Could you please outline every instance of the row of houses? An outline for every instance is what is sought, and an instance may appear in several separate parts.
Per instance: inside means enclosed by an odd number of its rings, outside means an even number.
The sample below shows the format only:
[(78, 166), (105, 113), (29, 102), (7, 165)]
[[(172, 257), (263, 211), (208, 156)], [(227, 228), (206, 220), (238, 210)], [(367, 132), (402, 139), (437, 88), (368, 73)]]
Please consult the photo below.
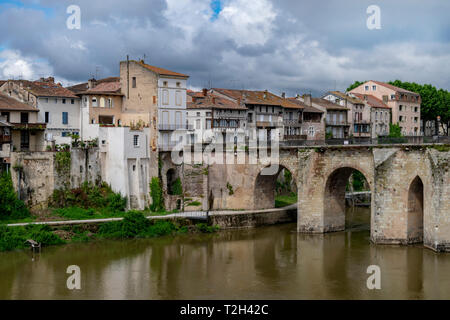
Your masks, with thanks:
[(56, 145), (70, 144), (74, 137), (82, 141), (93, 141), (98, 146), (102, 180), (110, 184), (113, 189), (127, 195), (131, 208), (144, 208), (148, 202), (148, 187), (150, 178), (158, 175), (158, 157), (160, 153), (170, 151), (179, 142), (196, 143), (237, 140), (241, 136), (260, 139), (269, 139), (271, 132), (277, 129), (280, 141), (294, 141), (336, 139), (343, 139), (351, 137), (372, 138), (389, 134), (389, 123), (400, 124), (404, 135), (420, 135), (420, 95), (378, 81), (369, 81), (348, 92), (330, 91), (318, 99), (306, 94), (287, 98), (285, 94), (277, 95), (267, 90), (260, 91), (211, 88), (198, 91), (188, 90), (188, 75), (147, 64), (142, 60), (138, 61), (128, 59), (119, 63), (119, 76), (100, 79), (93, 79), (65, 88), (52, 77), (44, 78), (35, 81), (23, 80), (0, 80), (0, 161), (6, 165), (10, 165), (11, 152), (33, 152), (54, 150)]

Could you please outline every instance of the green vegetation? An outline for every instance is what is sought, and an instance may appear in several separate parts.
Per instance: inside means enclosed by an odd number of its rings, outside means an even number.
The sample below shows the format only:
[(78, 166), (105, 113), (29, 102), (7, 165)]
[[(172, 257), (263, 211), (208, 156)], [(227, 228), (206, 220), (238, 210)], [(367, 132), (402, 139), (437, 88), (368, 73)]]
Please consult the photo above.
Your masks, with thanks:
[(228, 181), (226, 186), (229, 192), (229, 195), (233, 195), (234, 193), (234, 191), (232, 186)]
[(450, 146), (446, 145), (434, 145), (431, 147), (439, 151), (440, 152), (449, 152), (450, 150)]
[(24, 202), (18, 199), (17, 195), (14, 190), (12, 182), (10, 173), (3, 173), (0, 177), (0, 220), (17, 219), (22, 219), (30, 216), (30, 213)]
[(173, 195), (182, 195), (183, 191), (181, 180), (180, 178), (177, 178), (172, 184), (171, 188), (172, 194)]
[(146, 218), (142, 213), (135, 211), (131, 211), (127, 213), (122, 221), (110, 222), (102, 225), (99, 229), (98, 236), (101, 238), (120, 239), (133, 238), (143, 238), (156, 237), (181, 233), (186, 233), (188, 230), (187, 226), (181, 226), (180, 224), (170, 221), (161, 220), (151, 221)]
[(13, 228), (0, 225), (0, 251), (7, 251), (17, 249), (22, 249), (30, 246), (25, 242), (29, 239), (35, 240), (43, 246), (62, 244), (64, 241), (52, 232), (49, 226), (41, 225), (34, 225), (23, 227), (15, 227)]
[(401, 127), (397, 124), (392, 124), (392, 123), (388, 126), (390, 126), (390, 130), (389, 137), (394, 138), (398, 138), (402, 137)]
[(366, 180), (364, 176), (361, 172), (357, 171), (356, 170), (353, 174), (353, 191), (360, 192), (358, 191), (363, 191), (365, 190)]
[(217, 226), (210, 226), (204, 223), (200, 223), (196, 225), (196, 230), (202, 233), (212, 233), (217, 232), (220, 228)]
[(347, 92), (352, 90), (368, 81), (366, 81), (360, 82), (362, 81), (356, 81), (346, 89)]
[(190, 202), (186, 205), (189, 206), (200, 206), (201, 204), (201, 202), (197, 201), (194, 201)]
[(127, 199), (119, 194), (113, 191), (108, 184), (104, 183), (98, 186), (85, 182), (81, 188), (71, 189), (55, 190), (51, 200), (51, 205), (55, 208), (62, 208), (77, 207), (87, 209), (106, 209), (111, 212), (122, 212), (126, 209)]
[(150, 185), (150, 194), (152, 199), (152, 203), (149, 209), (153, 212), (163, 212), (164, 210), (164, 204), (163, 193), (161, 183), (159, 178), (157, 177), (152, 177)]
[(66, 175), (70, 174), (71, 160), (71, 154), (68, 148), (64, 148), (56, 153), (55, 154), (55, 168), (58, 174), (62, 175)]
[(332, 132), (326, 132), (325, 138), (328, 140), (329, 139), (333, 139), (333, 135)]
[(297, 194), (296, 194), (293, 192), (288, 195), (277, 195), (275, 198), (275, 208), (279, 208), (291, 205), (297, 203), (298, 199), (297, 198)]

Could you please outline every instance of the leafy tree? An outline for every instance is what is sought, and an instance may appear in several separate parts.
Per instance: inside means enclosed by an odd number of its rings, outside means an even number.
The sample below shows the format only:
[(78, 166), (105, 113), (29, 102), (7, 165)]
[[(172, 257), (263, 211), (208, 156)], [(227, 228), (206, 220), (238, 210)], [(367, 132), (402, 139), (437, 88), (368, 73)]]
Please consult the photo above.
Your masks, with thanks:
[(397, 124), (390, 124), (390, 128), (389, 137), (392, 137), (397, 138), (402, 137), (401, 127)]
[(356, 81), (346, 89), (347, 92), (354, 89), (355, 88), (366, 82), (367, 81), (359, 82), (361, 81)]

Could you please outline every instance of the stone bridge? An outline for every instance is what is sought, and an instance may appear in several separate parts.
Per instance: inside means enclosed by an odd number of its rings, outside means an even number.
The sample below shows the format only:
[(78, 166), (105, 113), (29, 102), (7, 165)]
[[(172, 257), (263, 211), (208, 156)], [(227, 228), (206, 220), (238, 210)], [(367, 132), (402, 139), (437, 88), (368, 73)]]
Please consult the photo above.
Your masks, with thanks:
[(371, 189), (371, 240), (375, 243), (398, 244), (424, 243), (424, 245), (437, 251), (450, 251), (450, 152), (448, 146), (418, 145), (398, 145), (396, 146), (364, 146), (292, 147), (280, 149), (279, 164), (276, 174), (264, 175), (263, 170), (268, 166), (261, 164), (214, 164), (204, 167), (207, 172), (200, 183), (203, 194), (197, 195), (202, 201), (203, 210), (229, 209), (260, 209), (273, 208), (277, 176), (283, 169), (288, 169), (296, 183), (298, 191), (298, 231), (308, 233), (323, 233), (345, 230), (345, 195), (347, 182), (353, 171), (358, 170), (364, 175)]

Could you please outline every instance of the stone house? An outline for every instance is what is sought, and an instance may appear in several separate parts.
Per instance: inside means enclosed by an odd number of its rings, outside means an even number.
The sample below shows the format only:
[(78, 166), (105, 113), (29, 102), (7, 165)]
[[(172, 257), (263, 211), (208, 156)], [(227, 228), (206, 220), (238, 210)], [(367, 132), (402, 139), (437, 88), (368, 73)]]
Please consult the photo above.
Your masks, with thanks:
[(188, 112), (189, 136), (189, 142), (194, 143), (202, 141), (205, 142), (221, 141), (227, 143), (237, 143), (238, 139), (244, 142), (247, 135), (247, 107), (232, 100), (223, 98), (205, 89), (201, 92), (188, 91), (188, 101), (187, 108)]
[(297, 104), (302, 107), (301, 131), (300, 132), (302, 139), (311, 140), (325, 140), (325, 118), (324, 116), (325, 112), (319, 109), (312, 106), (312, 100), (307, 98), (307, 102), (298, 94), (296, 98), (286, 98), (290, 101)]
[(392, 123), (397, 124), (401, 127), (403, 135), (408, 136), (417, 136), (421, 135), (421, 123), (420, 112), (421, 98), (419, 94), (385, 83), (371, 80), (364, 83), (349, 92), (365, 95), (371, 95), (383, 101), (383, 103), (390, 107), (392, 114)]
[(70, 144), (72, 134), (79, 134), (80, 128), (80, 99), (71, 91), (65, 88), (59, 83), (55, 84), (53, 76), (46, 78), (41, 78), (37, 81), (19, 80), (7, 80), (0, 88), (0, 92), (41, 111), (37, 115), (37, 122), (46, 124), (45, 135), (45, 139), (49, 145), (53, 142), (57, 144)]
[(328, 100), (320, 98), (313, 98), (309, 95), (305, 95), (304, 100), (307, 104), (311, 103), (312, 106), (321, 110), (326, 113), (325, 124), (325, 137), (329, 139), (344, 139), (349, 137), (350, 133), (350, 122), (348, 121), (349, 115), (349, 108), (332, 102)]
[(0, 125), (1, 133), (0, 140), (2, 145), (0, 158), (2, 158), (4, 163), (9, 163), (10, 153), (12, 151), (44, 151), (46, 146), (44, 137), (45, 133), (46, 125), (45, 123), (38, 122), (38, 118), (39, 110), (31, 105), (23, 103), (4, 94), (0, 93), (0, 110), (1, 114)]
[(324, 99), (345, 107), (349, 109), (348, 116), (348, 121), (350, 125), (350, 135), (360, 138), (371, 138), (371, 111), (370, 106), (366, 105), (363, 101), (352, 94), (348, 94), (337, 91), (331, 91), (322, 96), (323, 100)]
[(371, 137), (376, 138), (380, 136), (385, 136), (389, 135), (390, 130), (391, 116), (391, 108), (381, 100), (372, 95), (367, 95), (359, 94), (355, 93), (354, 95), (363, 101), (369, 107), (371, 111), (370, 115), (372, 127), (371, 130)]

